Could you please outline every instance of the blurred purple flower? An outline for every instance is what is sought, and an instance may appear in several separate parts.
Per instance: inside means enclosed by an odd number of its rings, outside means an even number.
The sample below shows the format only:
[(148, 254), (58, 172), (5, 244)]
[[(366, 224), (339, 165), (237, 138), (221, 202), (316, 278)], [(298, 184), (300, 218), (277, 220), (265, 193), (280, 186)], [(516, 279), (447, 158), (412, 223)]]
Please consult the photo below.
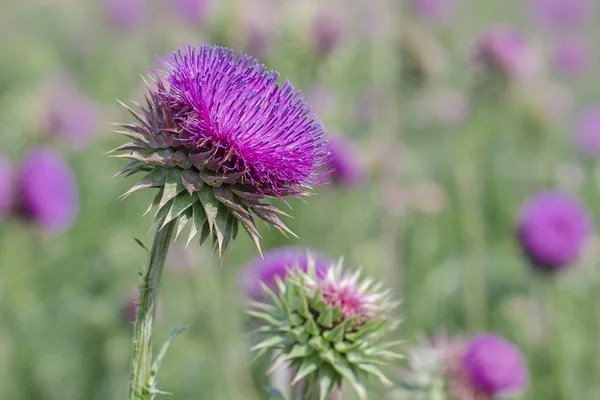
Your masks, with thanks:
[(317, 54), (321, 56), (326, 56), (331, 53), (339, 42), (341, 35), (341, 22), (335, 15), (329, 14), (320, 14), (315, 19), (313, 23), (313, 36), (314, 48)]
[(90, 141), (97, 131), (99, 108), (94, 102), (81, 92), (77, 91), (71, 82), (65, 79), (60, 79), (55, 82), (51, 83), (46, 96), (46, 110), (43, 129), (47, 133), (53, 136), (63, 139), (74, 147), (79, 148), (83, 147)]
[(365, 168), (361, 159), (361, 153), (355, 143), (346, 137), (339, 135), (331, 135), (328, 140), (328, 146), (330, 153), (328, 166), (332, 170), (331, 177), (334, 183), (348, 187), (359, 187), (365, 182)]
[(416, 12), (421, 19), (431, 21), (440, 21), (447, 20), (451, 15), (454, 9), (454, 0), (411, 0), (413, 10)]
[(106, 11), (110, 19), (117, 25), (122, 28), (134, 28), (142, 24), (146, 18), (148, 9), (148, 0), (104, 0), (106, 1), (105, 5)]
[(586, 242), (592, 232), (592, 223), (585, 208), (568, 196), (557, 192), (544, 191), (535, 195), (525, 203), (522, 209), (518, 229), (518, 235), (522, 248), (534, 267), (544, 271), (555, 271), (563, 269), (576, 261), (581, 253)]
[(276, 286), (276, 278), (285, 279), (289, 270), (299, 266), (305, 273), (307, 269), (309, 256), (314, 259), (317, 276), (323, 277), (331, 263), (329, 259), (322, 255), (309, 249), (297, 247), (280, 247), (265, 253), (264, 258), (256, 257), (242, 273), (242, 280), (241, 284), (245, 294), (251, 299), (264, 299), (265, 294), (260, 284), (262, 282), (273, 290)]
[(570, 75), (576, 75), (584, 71), (589, 65), (589, 57), (588, 50), (582, 39), (568, 38), (570, 39), (563, 39), (556, 43), (555, 54), (556, 64), (560, 70)]
[(175, 9), (180, 18), (191, 23), (201, 23), (205, 20), (207, 12), (207, 0), (175, 0)]
[(498, 73), (509, 79), (521, 80), (533, 77), (539, 72), (539, 61), (534, 53), (525, 40), (518, 32), (511, 28), (505, 27), (497, 27), (489, 30), (480, 38), (475, 48), (475, 58), (477, 62), (481, 62), (485, 68)]
[(590, 107), (579, 116), (575, 124), (573, 135), (574, 142), (581, 151), (586, 154), (592, 156), (596, 156), (600, 155), (600, 104), (597, 104)]
[(510, 393), (518, 393), (527, 388), (529, 379), (527, 368), (521, 352), (516, 346), (494, 333), (489, 333), (473, 337), (467, 347), (461, 365), (470, 377), (473, 384), (491, 396)]
[(13, 170), (11, 165), (9, 161), (0, 153), (0, 217), (7, 216), (10, 212), (12, 207), (13, 201), (14, 191)]
[(531, 0), (531, 9), (536, 19), (550, 27), (554, 28), (561, 27), (569, 27), (578, 25), (584, 22), (593, 12), (593, 0)]
[(30, 151), (26, 156), (18, 172), (17, 183), (17, 209), (26, 218), (39, 225), (43, 229), (53, 233), (64, 230), (72, 223), (78, 211), (78, 194), (77, 185), (74, 174), (69, 165), (55, 152), (46, 148), (37, 148)]

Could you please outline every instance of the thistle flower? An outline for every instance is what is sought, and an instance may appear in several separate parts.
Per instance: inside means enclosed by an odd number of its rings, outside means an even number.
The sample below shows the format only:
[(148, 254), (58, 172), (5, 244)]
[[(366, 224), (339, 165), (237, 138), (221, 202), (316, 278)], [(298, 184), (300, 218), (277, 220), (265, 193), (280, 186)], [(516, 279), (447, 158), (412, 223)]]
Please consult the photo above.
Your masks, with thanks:
[(522, 355), (516, 347), (495, 334), (487, 334), (475, 337), (468, 341), (457, 337), (451, 338), (442, 333), (430, 340), (420, 340), (418, 344), (408, 352), (409, 367), (401, 371), (402, 388), (391, 393), (390, 400), (490, 400), (497, 395), (504, 395), (519, 392), (527, 388), (528, 374)]
[(585, 208), (566, 195), (556, 192), (544, 191), (534, 196), (523, 206), (518, 227), (518, 237), (524, 252), (535, 268), (549, 272), (561, 270), (577, 260), (592, 230), (592, 225)]
[(454, 0), (411, 0), (412, 9), (416, 12), (421, 19), (431, 21), (442, 21), (448, 19), (452, 14), (454, 7)]
[(341, 262), (329, 268), (325, 277), (319, 279), (316, 273), (315, 263), (311, 259), (306, 273), (299, 268), (292, 271), (284, 281), (276, 278), (277, 288), (275, 292), (263, 285), (264, 289), (270, 300), (270, 304), (253, 303), (254, 308), (249, 314), (267, 323), (258, 331), (266, 336), (265, 340), (252, 348), (262, 354), (272, 349), (279, 349), (279, 355), (271, 367), (271, 372), (286, 361), (296, 372), (291, 385), (305, 379), (309, 388), (315, 383), (319, 388), (320, 399), (324, 400), (335, 386), (340, 386), (344, 378), (350, 382), (361, 399), (366, 399), (365, 379), (373, 374), (385, 385), (392, 384), (377, 367), (401, 357), (388, 349), (395, 346), (397, 342), (385, 342), (384, 336), (399, 325), (394, 313), (397, 303), (391, 301), (390, 291), (380, 291), (381, 284), (374, 285), (372, 279), (360, 280), (360, 270), (354, 274), (343, 273)]
[(359, 187), (365, 182), (365, 169), (361, 159), (361, 155), (356, 144), (349, 139), (340, 135), (329, 137), (329, 152), (330, 150), (329, 166), (332, 171), (331, 176), (334, 183), (348, 187)]
[(14, 192), (13, 181), (13, 174), (12, 167), (9, 161), (0, 153), (0, 217), (7, 216), (10, 212), (12, 207), (13, 201)]
[(579, 38), (567, 38), (561, 40), (556, 43), (555, 54), (556, 65), (560, 70), (569, 75), (577, 75), (584, 71), (589, 65), (590, 61), (587, 47), (583, 39)]
[(16, 202), (17, 212), (22, 216), (38, 225), (43, 229), (50, 232), (58, 232), (66, 229), (76, 217), (78, 210), (78, 193), (76, 180), (73, 172), (65, 160), (52, 150), (45, 148), (37, 148), (30, 151), (24, 159), (17, 174), (17, 198)]
[(323, 173), (319, 168), (325, 163), (327, 154), (321, 125), (316, 121), (309, 107), (288, 82), (277, 84), (278, 74), (267, 70), (254, 59), (224, 48), (206, 45), (197, 49), (192, 47), (175, 52), (169, 60), (162, 60), (166, 70), (156, 72), (155, 87), (148, 87), (147, 105), (139, 112), (128, 109), (139, 122), (120, 125), (127, 130), (120, 132), (134, 140), (113, 150), (125, 153), (117, 156), (134, 160), (118, 173), (126, 176), (139, 172), (148, 173), (123, 196), (144, 188), (154, 187), (160, 189), (152, 205), (158, 207), (156, 221), (163, 225), (179, 217), (177, 233), (190, 221), (192, 226), (188, 242), (199, 233), (201, 245), (210, 235), (221, 253), (236, 236), (240, 222), (259, 249), (259, 235), (251, 212), (284, 233), (291, 233), (278, 216), (286, 214), (273, 206), (261, 203), (262, 199), (304, 195), (311, 185), (320, 184)]
[(494, 333), (489, 333), (474, 337), (469, 342), (462, 360), (462, 367), (468, 374), (474, 386), (491, 396), (521, 392), (528, 386), (528, 372), (522, 354), (516, 346)]
[(592, 156), (600, 155), (600, 103), (589, 107), (577, 118), (573, 133), (573, 139), (580, 151), (587, 155)]
[(593, 15), (593, 0), (531, 0), (531, 8), (533, 16), (546, 25), (553, 28), (570, 27), (578, 25), (585, 21), (589, 15)]
[(298, 247), (280, 247), (265, 253), (264, 258), (260, 257), (255, 258), (245, 270), (242, 275), (242, 280), (241, 285), (248, 298), (259, 300), (266, 300), (265, 292), (262, 287), (263, 283), (272, 290), (276, 290), (276, 279), (285, 280), (289, 273), (295, 268), (300, 268), (303, 272), (307, 272), (308, 264), (310, 259), (314, 262), (316, 275), (320, 278), (324, 277), (330, 262), (326, 257), (314, 251)]
[(493, 75), (497, 75), (501, 78), (509, 81), (526, 79), (534, 76), (539, 73), (539, 61), (534, 53), (525, 40), (517, 31), (507, 27), (496, 27), (486, 32), (478, 41), (474, 50), (474, 58), (477, 65), (486, 73)]

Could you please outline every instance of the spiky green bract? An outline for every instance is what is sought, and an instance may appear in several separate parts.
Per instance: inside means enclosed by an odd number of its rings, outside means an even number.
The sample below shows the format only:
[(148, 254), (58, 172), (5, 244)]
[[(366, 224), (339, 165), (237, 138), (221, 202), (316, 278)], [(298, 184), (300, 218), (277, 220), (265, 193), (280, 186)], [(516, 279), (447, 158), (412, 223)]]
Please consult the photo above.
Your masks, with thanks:
[(341, 262), (330, 268), (324, 278), (318, 278), (315, 272), (315, 261), (310, 260), (306, 273), (296, 267), (283, 282), (277, 278), (277, 292), (273, 291), (264, 285), (264, 289), (270, 300), (269, 304), (255, 302), (249, 314), (265, 322), (264, 326), (257, 330), (266, 338), (252, 349), (261, 355), (271, 350), (279, 350), (270, 371), (275, 370), (281, 363), (288, 363), (295, 371), (292, 385), (304, 380), (307, 387), (318, 387), (320, 399), (324, 400), (335, 386), (341, 386), (342, 380), (348, 380), (362, 400), (367, 399), (365, 384), (368, 377), (373, 374), (386, 386), (391, 384), (379, 368), (402, 356), (390, 350), (400, 342), (386, 341), (385, 336), (399, 325), (399, 318), (394, 314), (399, 303), (392, 301), (390, 291), (381, 291), (381, 284), (376, 284), (370, 279), (361, 280), (361, 271), (351, 275), (343, 272)]

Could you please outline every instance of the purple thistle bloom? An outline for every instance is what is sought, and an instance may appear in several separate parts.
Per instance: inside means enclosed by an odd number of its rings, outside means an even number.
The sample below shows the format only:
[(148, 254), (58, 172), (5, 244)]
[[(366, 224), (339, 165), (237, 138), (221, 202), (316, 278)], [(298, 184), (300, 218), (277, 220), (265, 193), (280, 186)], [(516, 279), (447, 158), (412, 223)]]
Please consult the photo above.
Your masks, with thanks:
[(4, 156), (0, 153), (0, 217), (5, 216), (9, 214), (11, 210), (13, 202), (14, 191), (13, 172), (12, 167), (8, 160), (4, 158)]
[(48, 134), (64, 139), (74, 147), (79, 148), (85, 146), (96, 133), (98, 122), (98, 115), (99, 111), (97, 106), (93, 101), (83, 94), (79, 92), (68, 82), (58, 82), (50, 88), (47, 100), (46, 113), (44, 124), (44, 128)]
[(206, 17), (207, 9), (207, 0), (175, 0), (175, 9), (180, 17), (184, 20), (193, 23), (202, 23)]
[(356, 144), (349, 139), (340, 135), (329, 137), (328, 144), (330, 153), (329, 162), (329, 166), (332, 171), (331, 176), (334, 182), (343, 186), (352, 187), (357, 187), (362, 185), (365, 180), (365, 169), (361, 159), (361, 155)]
[(525, 390), (529, 381), (527, 368), (523, 356), (518, 348), (498, 335), (493, 333), (478, 335), (471, 339), (462, 360), (462, 367), (469, 376), (473, 385), (484, 391), (491, 396), (502, 394), (515, 393)]
[(70, 167), (58, 154), (47, 148), (37, 148), (30, 151), (26, 156), (18, 172), (17, 185), (17, 209), (22, 215), (40, 226), (45, 230), (52, 232), (62, 231), (68, 227), (74, 219), (78, 211), (78, 193), (75, 177)]
[(537, 60), (523, 37), (516, 31), (507, 27), (498, 27), (490, 30), (483, 35), (479, 40), (475, 49), (475, 56), (476, 60), (482, 63), (486, 69), (499, 73), (503, 76), (510, 79), (519, 79), (528, 78), (536, 74), (539, 66)]
[(280, 247), (265, 253), (263, 258), (259, 257), (255, 258), (245, 270), (242, 275), (242, 287), (248, 298), (255, 299), (263, 299), (265, 295), (260, 283), (261, 281), (270, 288), (275, 290), (276, 284), (276, 276), (284, 280), (290, 270), (297, 266), (305, 272), (307, 271), (308, 262), (309, 256), (314, 258), (316, 272), (318, 277), (324, 277), (328, 268), (331, 264), (330, 260), (324, 256), (318, 253), (308, 249), (297, 247)]
[(584, 153), (591, 156), (595, 156), (600, 155), (600, 104), (590, 107), (579, 116), (575, 124), (573, 136), (575, 144)]
[(587, 49), (584, 42), (580, 39), (572, 39), (564, 39), (556, 43), (555, 54), (556, 63), (559, 69), (570, 75), (576, 75), (584, 71), (589, 64), (589, 57)]
[(106, 0), (106, 11), (111, 20), (117, 25), (122, 28), (134, 28), (140, 25), (145, 20), (147, 15), (148, 1), (146, 0)]
[(454, 0), (411, 0), (413, 10), (418, 14), (420, 18), (430, 21), (440, 21), (447, 20), (452, 14), (454, 7)]
[(545, 191), (537, 194), (527, 201), (522, 210), (518, 228), (518, 235), (522, 248), (534, 267), (544, 271), (555, 271), (560, 270), (576, 261), (592, 231), (592, 225), (585, 208), (566, 195), (556, 192)]
[(250, 184), (261, 192), (279, 196), (304, 192), (302, 187), (320, 183), (320, 173), (314, 169), (323, 164), (327, 154), (324, 150), (323, 127), (315, 120), (307, 103), (302, 100), (289, 82), (278, 84), (279, 73), (270, 71), (251, 58), (221, 47), (205, 46), (198, 49), (190, 47), (185, 51), (177, 51), (170, 60), (162, 60), (167, 70), (162, 75), (169, 86), (169, 90), (159, 90), (158, 94), (174, 115), (176, 126), (172, 135), (173, 145), (208, 158), (203, 161), (215, 172), (240, 174), (240, 182)]
[(593, 14), (593, 0), (531, 0), (531, 6), (532, 12), (537, 19), (548, 26), (553, 28), (560, 27), (570, 27), (578, 25), (586, 21), (589, 15)]
[(327, 56), (335, 48), (339, 41), (341, 34), (341, 23), (334, 15), (328, 14), (321, 14), (313, 21), (313, 40), (316, 53), (322, 56)]

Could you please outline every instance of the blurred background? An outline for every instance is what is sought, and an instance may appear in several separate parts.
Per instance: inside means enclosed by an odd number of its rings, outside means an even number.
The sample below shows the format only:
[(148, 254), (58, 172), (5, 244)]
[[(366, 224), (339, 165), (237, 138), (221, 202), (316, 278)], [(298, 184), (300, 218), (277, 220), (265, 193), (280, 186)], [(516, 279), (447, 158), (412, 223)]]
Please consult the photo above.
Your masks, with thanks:
[[(600, 241), (592, 234), (574, 264), (557, 273), (539, 275), (522, 254), (516, 234), (522, 204), (545, 187), (567, 193), (587, 208), (592, 224), (599, 219), (600, 81), (597, 74), (600, 33), (596, 0), (221, 0), (0, 0), (0, 389), (0, 399), (85, 400), (124, 398), (127, 385), (136, 284), (147, 254), (132, 238), (150, 245), (152, 216), (141, 217), (154, 194), (142, 191), (121, 202), (119, 198), (137, 179), (110, 180), (125, 162), (102, 155), (123, 142), (109, 123), (131, 121), (117, 101), (143, 101), (143, 76), (180, 45), (220, 44), (252, 55), (300, 88), (331, 136), (335, 171), (332, 183), (317, 188), (307, 202), (291, 200), (293, 218), (285, 221), (300, 239), (288, 239), (263, 225), (264, 249), (293, 245), (312, 248), (386, 281), (403, 301), (404, 324), (398, 335), (410, 346), (418, 336), (444, 331), (463, 336), (494, 330), (521, 347), (526, 357), (532, 383), (521, 399), (600, 399)], [(173, 344), (161, 369), (159, 387), (181, 399), (260, 399), (253, 365), (239, 276), (256, 255), (251, 241), (242, 233), (222, 261), (206, 247), (199, 249), (178, 242), (172, 247), (162, 288), (156, 342), (163, 342), (173, 325), (191, 325)], [(372, 399), (387, 399), (384, 388), (373, 384)]]

